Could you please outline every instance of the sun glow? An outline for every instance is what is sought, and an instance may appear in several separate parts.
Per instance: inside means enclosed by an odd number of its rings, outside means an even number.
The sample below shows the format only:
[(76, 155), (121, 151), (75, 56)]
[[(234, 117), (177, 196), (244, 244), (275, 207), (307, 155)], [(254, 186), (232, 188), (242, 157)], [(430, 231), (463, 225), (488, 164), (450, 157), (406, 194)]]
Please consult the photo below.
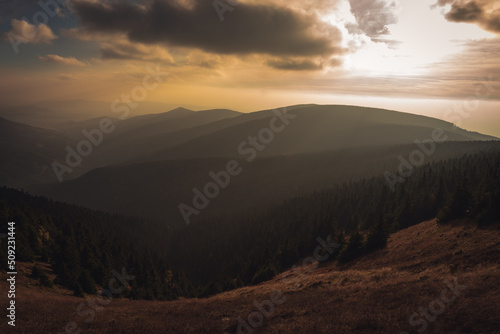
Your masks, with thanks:
[[(344, 35), (350, 44), (360, 46), (353, 52), (345, 56), (344, 66), (346, 70), (358, 72), (367, 75), (400, 75), (405, 76), (424, 75), (433, 70), (432, 65), (462, 51), (464, 42), (468, 41), (494, 37), (494, 35), (485, 31), (474, 25), (463, 23), (454, 23), (443, 20), (443, 15), (439, 9), (431, 8), (436, 0), (425, 0), (421, 1), (403, 0), (398, 13), (398, 23), (387, 26), (390, 33), (382, 36), (377, 40), (363, 36), (350, 34), (344, 29)], [(426, 18), (425, 22), (421, 21), (422, 16)], [(336, 19), (332, 17), (327, 18), (332, 21)]]

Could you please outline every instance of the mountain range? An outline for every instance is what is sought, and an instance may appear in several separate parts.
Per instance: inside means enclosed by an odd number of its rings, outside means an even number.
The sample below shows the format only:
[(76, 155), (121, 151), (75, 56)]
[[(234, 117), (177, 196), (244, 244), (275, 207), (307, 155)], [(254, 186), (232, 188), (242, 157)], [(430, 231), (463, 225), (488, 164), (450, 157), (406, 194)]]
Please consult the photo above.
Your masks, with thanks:
[(242, 173), (231, 180), (231, 185), (222, 191), (203, 211), (203, 215), (215, 215), (248, 207), (270, 206), (295, 195), (326, 188), (345, 181), (377, 176), (397, 169), (400, 155), (407, 158), (418, 147), (414, 140), (429, 141), (438, 128), (445, 143), (437, 143), (435, 152), (424, 158), (426, 163), (450, 158), (496, 145), (496, 138), (459, 128), (448, 122), (428, 117), (381, 109), (333, 105), (297, 105), (278, 109), (245, 113), (224, 109), (197, 111), (181, 108), (162, 113), (142, 115), (125, 119), (107, 118), (114, 127), (112, 132), (103, 134), (102, 141), (71, 173), (64, 174), (64, 182), (58, 182), (52, 166), (53, 161), (65, 164), (69, 147), (76, 151), (78, 143), (88, 139), (81, 132), (97, 130), (103, 118), (93, 118), (83, 121), (65, 122), (55, 130), (43, 129), (1, 119), (0, 128), (2, 135), (0, 139), (2, 183), (9, 186), (24, 187), (36, 193), (101, 210), (168, 220), (173, 223), (183, 222), (178, 205), (192, 205), (195, 189), (202, 190), (212, 179), (209, 174), (224, 170), (228, 162), (234, 160), (242, 169)]

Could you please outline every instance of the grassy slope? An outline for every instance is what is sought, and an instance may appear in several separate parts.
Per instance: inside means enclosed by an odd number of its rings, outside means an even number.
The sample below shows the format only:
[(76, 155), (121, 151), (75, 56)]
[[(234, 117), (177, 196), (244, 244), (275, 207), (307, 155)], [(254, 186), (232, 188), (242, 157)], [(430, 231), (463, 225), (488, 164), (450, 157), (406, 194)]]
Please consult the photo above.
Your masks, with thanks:
[[(17, 333), (61, 333), (68, 322), (74, 322), (85, 333), (237, 333), (237, 317), (248, 319), (249, 313), (255, 311), (254, 302), (269, 299), (273, 290), (282, 290), (286, 299), (283, 304), (276, 306), (273, 312), (254, 333), (397, 333), (405, 332), (414, 333), (421, 327), (409, 325), (409, 316), (421, 308), (428, 308), (432, 301), (440, 297), (442, 290), (446, 288), (445, 280), (453, 281), (456, 276), (459, 284), (466, 286), (453, 303), (447, 304), (444, 311), (433, 322), (429, 322), (425, 333), (500, 333), (500, 229), (479, 229), (475, 226), (462, 224), (440, 226), (434, 221), (428, 221), (392, 235), (387, 249), (375, 253), (343, 267), (333, 263), (324, 264), (314, 271), (293, 282), (285, 282), (299, 272), (300, 268), (283, 273), (269, 282), (224, 293), (205, 300), (185, 300), (163, 302), (114, 300), (97, 313), (94, 320), (85, 324), (87, 317), (77, 315), (76, 306), (85, 300), (72, 297), (63, 292), (28, 286), (28, 279), (20, 276), (17, 299), (18, 309)], [(4, 277), (0, 279), (1, 291), (7, 291)], [(6, 294), (1, 292), (0, 304), (6, 306)], [(2, 320), (0, 332), (5, 333), (6, 321)]]

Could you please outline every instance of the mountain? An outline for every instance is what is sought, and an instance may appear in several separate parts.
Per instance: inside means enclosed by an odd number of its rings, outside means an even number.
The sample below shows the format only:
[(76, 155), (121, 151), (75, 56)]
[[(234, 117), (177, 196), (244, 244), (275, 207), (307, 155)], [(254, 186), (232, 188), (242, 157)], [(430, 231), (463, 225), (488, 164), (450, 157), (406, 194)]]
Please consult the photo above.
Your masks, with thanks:
[[(68, 116), (55, 110), (38, 106), (22, 106), (14, 107), (2, 106), (0, 109), (0, 116), (12, 121), (21, 123), (36, 127), (51, 129), (54, 129), (56, 125), (68, 121)], [(74, 116), (78, 119), (78, 114)]]
[[(252, 207), (267, 207), (299, 194), (330, 187), (347, 181), (379, 176), (383, 176), (386, 171), (396, 171), (400, 163), (399, 156), (407, 158), (418, 147), (414, 144), (389, 147), (377, 147), (334, 151), (297, 155), (258, 158), (250, 163), (240, 158), (236, 160), (243, 169), (239, 175), (231, 177), (230, 182), (202, 211), (199, 217), (210, 217)], [(200, 159), (172, 160), (106, 167), (93, 170), (77, 179), (38, 188), (36, 192), (47, 196), (96, 209), (161, 219), (175, 223), (183, 223), (183, 218), (178, 208), (181, 203), (192, 206), (195, 187), (203, 192), (206, 184), (215, 180), (208, 173), (225, 171), (229, 158), (198, 158)], [(461, 156), (465, 154), (500, 148), (500, 142), (450, 142), (437, 145), (435, 153), (426, 157), (425, 164)], [(191, 220), (197, 220), (199, 216), (193, 216)]]
[[(80, 296), (84, 293), (97, 294), (96, 285), (109, 280), (112, 274), (110, 266), (120, 271), (125, 265), (130, 272), (146, 271), (153, 274), (130, 283), (133, 287), (137, 282), (142, 287), (132, 292), (122, 289), (121, 293), (115, 292), (115, 297), (128, 295), (127, 298), (143, 298), (172, 299), (180, 294), (173, 293), (172, 287), (165, 284), (167, 277), (173, 278), (167, 264), (151, 251), (147, 238), (159, 234), (167, 236), (172, 227), (160, 222), (132, 217), (111, 215), (59, 202), (52, 201), (46, 198), (32, 196), (22, 191), (0, 187), (0, 216), (4, 218), (0, 224), (0, 232), (9, 232), (16, 237), (16, 262), (36, 262), (35, 268), (42, 262), (57, 276), (51, 280), (42, 268), (38, 268), (38, 273), (33, 269), (31, 277), (34, 281), (39, 279), (43, 286), (50, 287), (55, 284)], [(8, 255), (7, 247), (1, 247), (0, 256), (5, 259)], [(4, 273), (8, 268), (5, 260), (0, 266), (0, 273)]]
[[(79, 99), (74, 100), (50, 101), (42, 101), (33, 105), (13, 106), (0, 106), (0, 116), (13, 121), (37, 127), (56, 129), (63, 129), (75, 122), (84, 122), (87, 120), (98, 117), (108, 117), (115, 118), (121, 115), (111, 111), (111, 101), (94, 101)], [(175, 105), (155, 102), (143, 101), (134, 108), (130, 108), (130, 118), (138, 115), (156, 114), (179, 107)], [(194, 108), (201, 109), (199, 106)]]
[[(411, 153), (421, 148), (413, 142), (417, 139), (424, 141), (429, 140), (442, 128), (441, 136), (450, 143), (436, 143), (436, 152), (423, 156), (426, 164), (499, 145), (491, 137), (457, 128), (450, 123), (427, 117), (379, 109), (344, 106), (299, 105), (286, 108), (289, 118), (286, 126), (278, 124), (286, 109), (279, 110), (282, 116), (277, 117), (273, 109), (246, 114), (223, 110), (195, 112), (181, 108), (165, 114), (143, 116), (124, 121), (110, 137), (85, 163), (97, 168), (75, 180), (36, 189), (38, 193), (98, 209), (170, 220), (178, 222), (183, 220), (178, 205), (192, 203), (195, 188), (202, 190), (212, 179), (208, 173), (223, 171), (230, 160), (236, 159), (244, 171), (231, 179), (231, 185), (222, 191), (203, 211), (203, 215), (214, 215), (247, 207), (272, 205), (297, 194), (326, 188), (345, 181), (382, 175), (387, 171), (397, 170), (401, 156), (408, 160)], [(263, 128), (270, 130), (271, 123), (283, 129), (261, 149), (250, 147), (249, 135), (258, 137)], [(246, 153), (238, 152), (241, 144)], [(188, 127), (197, 123), (202, 125)]]
[[(414, 149), (420, 149), (415, 140), (428, 141), (441, 128), (440, 137), (456, 144), (436, 144), (436, 153), (424, 155), (425, 162), (437, 161), (496, 145), (490, 137), (458, 128), (447, 122), (427, 117), (379, 109), (344, 106), (297, 105), (279, 110), (267, 110), (246, 114), (224, 109), (197, 111), (179, 108), (163, 113), (139, 116), (124, 120), (112, 119), (115, 130), (104, 135), (102, 144), (96, 146), (75, 170), (63, 178), (69, 182), (41, 186), (37, 184), (56, 180), (51, 165), (54, 160), (64, 164), (68, 142), (73, 149), (85, 136), (77, 131), (97, 129), (102, 119), (93, 119), (80, 123), (72, 123), (63, 134), (18, 124), (9, 130), (15, 123), (3, 120), (5, 136), (14, 131), (9, 137), (20, 139), (3, 141), (3, 151), (14, 153), (4, 156), (2, 163), (7, 178), (2, 182), (9, 185), (26, 187), (40, 194), (106, 211), (145, 216), (183, 222), (178, 205), (192, 203), (195, 188), (202, 190), (213, 179), (208, 173), (223, 171), (230, 160), (235, 159), (244, 170), (239, 176), (232, 178), (231, 185), (217, 196), (203, 212), (209, 216), (253, 206), (268, 206), (300, 193), (329, 187), (341, 182), (380, 175), (397, 169), (400, 155), (408, 158)], [(39, 147), (35, 150), (32, 143), (38, 143)]]
[[(309, 105), (282, 108), (281, 113), (285, 110), (296, 118), (286, 120), (290, 123), (283, 132), (276, 133), (270, 145), (260, 145), (266, 147), (259, 152), (259, 156), (274, 156), (318, 152), (322, 151), (370, 146), (410, 144), (417, 140), (431, 139), (434, 129), (442, 129), (448, 141), (492, 140), (496, 138), (468, 131), (456, 127), (451, 123), (428, 117), (386, 110), (351, 106)], [(257, 136), (264, 129), (269, 128), (271, 120), (275, 116), (271, 110), (252, 113), (252, 118), (236, 124), (230, 124), (225, 128), (201, 136), (186, 143), (162, 150), (148, 156), (144, 159), (151, 161), (166, 159), (176, 159), (208, 157), (231, 157), (240, 156), (238, 148), (240, 144), (249, 141), (248, 136)], [(243, 145), (243, 150), (249, 149), (250, 144)]]
[(61, 125), (69, 122), (82, 121), (95, 117), (99, 115), (113, 116), (110, 107), (110, 103), (101, 101), (72, 100), (66, 101), (46, 101), (40, 102), (35, 105), (30, 105), (11, 107), (4, 107), (0, 108), (0, 115), (10, 120), (21, 123), (37, 127), (52, 129), (58, 129)]
[[(500, 200), (500, 146), (490, 142), (442, 143), (451, 150), (437, 153), (442, 161), (433, 161), (418, 168), (393, 190), (389, 189), (384, 175), (344, 183), (325, 190), (304, 193), (269, 208), (252, 208), (210, 217), (204, 215), (190, 225), (169, 226), (161, 222), (107, 214), (31, 196), (16, 190), (0, 188), (0, 232), (7, 232), (8, 221), (16, 221), (18, 272), (16, 282), (19, 310), (31, 315), (21, 326), (31, 333), (56, 331), (66, 322), (39, 321), (57, 308), (65, 315), (86, 310), (89, 317), (105, 307), (110, 316), (103, 327), (80, 319), (71, 327), (95, 332), (123, 330), (121, 326), (149, 332), (165, 332), (165, 317), (171, 320), (169, 332), (199, 332), (200, 328), (231, 333), (258, 331), (263, 327), (268, 332), (309, 332), (313, 330), (382, 333), (414, 330), (424, 325), (434, 332), (472, 332), (471, 328), (486, 333), (495, 332), (498, 323), (499, 235), (500, 212), (497, 204)], [(95, 310), (90, 303), (101, 286), (110, 299), (96, 298), (103, 308)], [(209, 314), (201, 321), (186, 328), (186, 321), (198, 313)], [(475, 148), (459, 157), (449, 158), (457, 147)], [(123, 319), (123, 314), (150, 318), (147, 322)], [(0, 287), (8, 288), (7, 273), (0, 271)], [(393, 154), (407, 154), (399, 147), (385, 148)], [(123, 283), (126, 289), (112, 289), (110, 284)], [(183, 296), (172, 302), (162, 302), (152, 299), (173, 299)], [(142, 202), (152, 199), (150, 194), (145, 192)], [(87, 293), (88, 299), (77, 299), (69, 294), (84, 297)], [(318, 328), (318, 318), (327, 326)], [(8, 251), (3, 247), (0, 252), (4, 258)], [(42, 314), (34, 312), (44, 305)], [(427, 317), (429, 309), (434, 315), (432, 319)], [(114, 193), (121, 196), (121, 188)]]
[[(412, 143), (416, 139), (425, 140), (431, 138), (435, 129), (443, 129), (443, 135), (450, 141), (490, 140), (494, 138), (456, 128), (450, 123), (426, 117), (378, 109), (344, 106), (297, 105), (279, 110), (267, 110), (245, 114), (230, 110), (222, 109), (195, 111), (183, 108), (177, 108), (167, 112), (137, 116), (122, 120), (115, 117), (108, 118), (114, 127), (112, 131), (104, 135), (100, 144), (92, 148), (92, 153), (70, 172), (65, 174), (64, 180), (73, 179), (91, 170), (118, 164), (131, 164), (180, 159), (190, 159), (223, 157), (250, 158), (313, 153), (354, 148), (398, 145)], [(68, 153), (66, 148), (68, 141), (73, 149), (84, 140), (88, 139), (81, 131), (98, 129), (103, 118), (92, 118), (84, 121), (64, 123), (58, 127), (59, 135), (52, 131), (52, 136), (64, 138), (56, 153), (54, 149), (50, 157), (63, 164)], [(22, 168), (13, 174), (18, 183), (8, 183), (18, 186), (55, 180), (46, 174), (37, 180), (38, 173), (25, 175)], [(281, 129), (280, 117), (288, 124), (275, 134), (270, 130), (271, 122)], [(80, 111), (92, 105), (96, 108), (103, 107), (103, 102), (82, 103)], [(284, 116), (276, 117), (275, 112), (293, 114), (289, 120)], [(50, 105), (59, 108), (66, 107), (67, 102), (62, 104)], [(262, 136), (272, 136), (263, 139), (267, 144), (259, 143)], [(48, 170), (47, 166), (41, 166), (42, 162), (38, 161), (39, 168)], [(4, 157), (4, 163), (17, 163)], [(76, 105), (78, 101), (72, 101), (69, 105)], [(249, 142), (254, 137), (257, 143)], [(29, 165), (31, 160), (24, 156)], [(9, 149), (7, 141), (4, 149)], [(39, 154), (44, 155), (43, 149)]]
[(49, 182), (53, 182), (57, 180), (51, 166), (52, 162), (63, 158), (65, 146), (69, 144), (71, 140), (58, 132), (53, 130), (38, 128), (10, 121), (0, 117), (0, 184), (19, 187), (25, 185)]
[[(125, 162), (143, 155), (149, 154), (163, 148), (173, 146), (200, 135), (194, 129), (223, 120), (229, 120), (242, 114), (238, 112), (224, 109), (194, 111), (182, 108), (178, 108), (164, 113), (144, 115), (122, 120), (112, 119), (117, 128), (105, 137), (103, 142), (86, 161), (87, 167), (100, 167)], [(101, 119), (94, 119), (86, 122), (74, 124), (62, 131), (76, 139), (82, 137), (81, 130), (97, 128)], [(186, 133), (191, 133), (192, 135), (186, 137)]]
[[(77, 122), (67, 122), (63, 125), (59, 124), (59, 130), (47, 129), (40, 128), (0, 118), (0, 149), (3, 154), (0, 160), (0, 169), (2, 173), (0, 179), (0, 184), (19, 187), (49, 182), (54, 182), (58, 180), (52, 168), (54, 160), (64, 165), (68, 153), (67, 148), (68, 144), (73, 150), (77, 150), (77, 145), (88, 138), (83, 134), (82, 130), (92, 131), (99, 128), (103, 117)], [(212, 122), (237, 116), (240, 113), (229, 110), (209, 110), (197, 112), (182, 108), (178, 108), (167, 112), (134, 117), (122, 121), (118, 118), (108, 118), (111, 124), (115, 126), (115, 131), (105, 134), (101, 145), (93, 146), (91, 155), (82, 160), (81, 164), (73, 168), (71, 174), (65, 174), (66, 179), (74, 178), (94, 168), (125, 161), (138, 155), (157, 150), (157, 146), (166, 147), (162, 137), (169, 134)], [(47, 111), (40, 108), (41, 113)], [(37, 123), (37, 116), (33, 122)], [(40, 114), (41, 119), (46, 117)]]

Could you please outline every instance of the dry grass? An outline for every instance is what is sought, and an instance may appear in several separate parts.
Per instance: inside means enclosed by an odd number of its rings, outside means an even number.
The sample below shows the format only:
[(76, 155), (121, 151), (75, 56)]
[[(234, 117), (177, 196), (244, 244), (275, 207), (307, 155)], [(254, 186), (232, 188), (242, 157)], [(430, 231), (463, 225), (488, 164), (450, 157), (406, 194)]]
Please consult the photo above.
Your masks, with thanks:
[[(253, 333), (399, 333), (403, 331), (416, 334), (420, 326), (411, 326), (408, 321), (411, 314), (429, 306), (446, 287), (444, 280), (453, 281), (453, 277), (458, 277), (458, 283), (467, 287), (454, 302), (446, 305), (445, 311), (429, 324), (424, 333), (500, 333), (500, 231), (496, 229), (485, 230), (463, 224), (440, 226), (434, 221), (429, 221), (396, 233), (391, 237), (388, 248), (342, 267), (332, 263), (323, 265), (295, 282), (288, 281), (297, 271), (284, 273), (269, 282), (224, 293), (208, 299), (188, 299), (171, 302), (159, 302), (114, 300), (95, 315), (94, 321), (84, 322), (89, 317), (77, 315), (76, 307), (85, 300), (69, 296), (67, 291), (43, 289), (30, 284), (25, 277), (19, 283), (17, 298), (18, 310), (16, 333), (62, 333), (68, 322), (75, 322), (82, 333), (237, 333), (237, 317), (245, 318), (256, 309), (253, 305), (254, 300), (261, 302), (270, 298), (272, 291), (282, 290), (286, 299), (283, 304), (277, 305), (272, 313)], [(5, 317), (0, 326), (1, 333), (7, 332)], [(5, 280), (2, 276), (0, 288), (6, 292)], [(2, 292), (0, 300), (6, 306), (6, 295)]]

